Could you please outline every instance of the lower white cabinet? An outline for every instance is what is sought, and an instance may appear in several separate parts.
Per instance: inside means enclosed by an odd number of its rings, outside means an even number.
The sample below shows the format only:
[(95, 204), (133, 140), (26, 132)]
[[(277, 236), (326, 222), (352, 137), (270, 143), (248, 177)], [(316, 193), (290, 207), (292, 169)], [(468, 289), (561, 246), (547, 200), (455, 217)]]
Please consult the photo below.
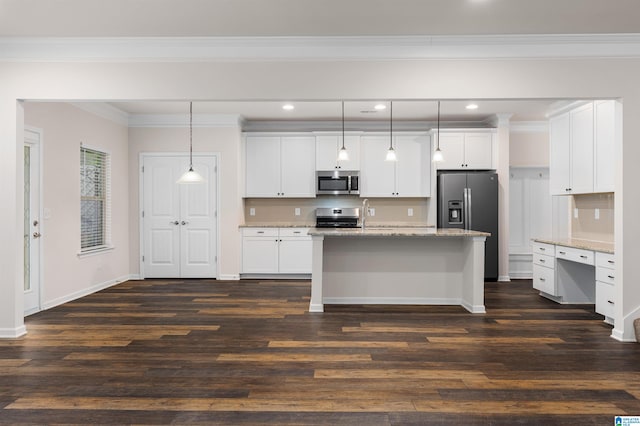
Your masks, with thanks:
[(247, 274), (311, 274), (312, 254), (312, 242), (311, 237), (307, 235), (309, 228), (245, 228), (242, 232), (242, 273)]
[(533, 244), (533, 287), (540, 291), (553, 296), (557, 296), (558, 294), (555, 283), (555, 267), (554, 246), (552, 245), (537, 242)]
[(596, 252), (596, 292), (595, 311), (600, 314), (605, 316), (605, 322), (613, 324), (615, 301), (615, 260), (614, 255), (606, 253)]

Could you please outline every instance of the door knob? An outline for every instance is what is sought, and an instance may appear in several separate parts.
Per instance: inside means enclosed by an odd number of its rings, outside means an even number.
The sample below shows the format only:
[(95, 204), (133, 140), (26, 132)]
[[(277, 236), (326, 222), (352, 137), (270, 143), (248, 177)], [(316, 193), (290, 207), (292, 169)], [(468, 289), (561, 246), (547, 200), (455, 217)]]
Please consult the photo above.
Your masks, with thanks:
[(36, 231), (36, 232), (33, 233), (33, 238), (38, 238), (42, 235), (40, 233)]
[(190, 222), (184, 221), (183, 221), (182, 220), (181, 225), (186, 225)]
[(175, 220), (177, 221), (170, 222), (168, 223), (175, 225), (179, 225), (179, 221)]

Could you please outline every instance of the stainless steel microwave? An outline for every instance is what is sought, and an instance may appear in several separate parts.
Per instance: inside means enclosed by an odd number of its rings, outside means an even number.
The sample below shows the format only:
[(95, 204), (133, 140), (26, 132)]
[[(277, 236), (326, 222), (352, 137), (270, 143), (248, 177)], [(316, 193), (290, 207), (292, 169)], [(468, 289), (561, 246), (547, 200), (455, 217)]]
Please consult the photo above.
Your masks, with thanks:
[(334, 171), (318, 171), (316, 179), (316, 194), (319, 195), (359, 195), (359, 173), (356, 171), (342, 171), (336, 170)]

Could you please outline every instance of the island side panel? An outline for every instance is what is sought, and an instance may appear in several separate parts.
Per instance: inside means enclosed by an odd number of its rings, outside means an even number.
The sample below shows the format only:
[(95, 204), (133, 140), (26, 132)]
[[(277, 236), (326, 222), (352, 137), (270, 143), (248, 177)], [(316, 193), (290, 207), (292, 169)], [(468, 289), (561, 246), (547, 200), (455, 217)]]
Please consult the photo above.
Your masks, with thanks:
[(473, 313), (485, 313), (484, 296), (484, 267), (485, 247), (486, 237), (474, 237), (470, 238), (466, 238), (464, 250), (465, 254), (464, 271), (464, 280), (462, 306), (469, 311)]
[(312, 235), (312, 270), (311, 293), (311, 298), (309, 308), (309, 312), (324, 312), (323, 295), (323, 263), (324, 241), (324, 236)]
[(337, 237), (327, 236), (324, 241), (323, 296), (324, 303), (333, 304), (411, 304), (456, 305), (462, 304), (462, 292), (464, 276), (465, 253), (464, 246), (466, 238), (376, 237), (363, 236)]

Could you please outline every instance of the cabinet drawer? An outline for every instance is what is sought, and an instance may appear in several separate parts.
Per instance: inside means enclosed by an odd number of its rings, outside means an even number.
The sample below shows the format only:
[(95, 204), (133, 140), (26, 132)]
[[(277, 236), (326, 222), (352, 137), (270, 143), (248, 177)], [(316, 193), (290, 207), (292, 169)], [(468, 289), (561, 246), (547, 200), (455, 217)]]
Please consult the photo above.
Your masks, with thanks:
[(594, 253), (593, 251), (561, 246), (556, 246), (556, 258), (591, 265), (595, 265)]
[(258, 237), (262, 236), (267, 237), (278, 237), (278, 228), (244, 228), (241, 234), (245, 237)]
[(555, 271), (556, 270), (535, 264), (533, 266), (533, 288), (543, 292), (551, 295), (556, 296), (555, 281)]
[(544, 266), (548, 268), (554, 269), (555, 267), (555, 257), (553, 256), (549, 256), (547, 255), (534, 253), (533, 256), (533, 264), (536, 265)]
[(280, 237), (307, 237), (311, 238), (308, 235), (309, 228), (280, 228), (279, 233)]
[(615, 283), (615, 270), (607, 268), (600, 267), (596, 267), (596, 280), (614, 285)]
[(598, 281), (596, 281), (596, 294), (595, 311), (598, 313), (607, 317), (614, 318), (615, 298), (615, 288), (613, 285)]
[(615, 257), (613, 254), (600, 252), (596, 252), (595, 255), (596, 262), (596, 266), (608, 268), (615, 269)]
[(538, 242), (533, 242), (532, 246), (533, 250), (533, 254), (541, 254), (550, 256), (554, 256), (555, 254), (555, 246), (551, 244), (542, 243)]

